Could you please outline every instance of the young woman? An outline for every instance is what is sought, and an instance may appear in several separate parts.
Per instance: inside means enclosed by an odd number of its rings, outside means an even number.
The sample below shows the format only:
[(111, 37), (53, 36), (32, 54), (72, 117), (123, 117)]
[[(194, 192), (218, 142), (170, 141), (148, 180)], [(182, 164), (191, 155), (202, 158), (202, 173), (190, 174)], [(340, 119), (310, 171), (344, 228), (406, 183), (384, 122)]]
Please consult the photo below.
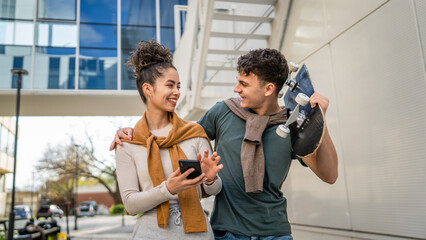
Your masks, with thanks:
[[(120, 191), (126, 211), (132, 215), (143, 213), (137, 222), (133, 232), (133, 239), (214, 239), (211, 227), (201, 207), (200, 200), (202, 194), (215, 195), (221, 191), (222, 183), (217, 173), (223, 166), (218, 164), (220, 158), (215, 152), (209, 157), (210, 144), (207, 136), (200, 125), (182, 120), (174, 113), (175, 107), (180, 95), (180, 83), (178, 73), (172, 63), (172, 56), (169, 50), (154, 41), (141, 41), (127, 64), (133, 68), (138, 90), (142, 100), (146, 105), (146, 110), (142, 118), (134, 127), (134, 138), (116, 149), (117, 174)], [(186, 177), (195, 170), (192, 168), (181, 174), (178, 165), (178, 159), (196, 159), (201, 162), (202, 174), (192, 180)]]

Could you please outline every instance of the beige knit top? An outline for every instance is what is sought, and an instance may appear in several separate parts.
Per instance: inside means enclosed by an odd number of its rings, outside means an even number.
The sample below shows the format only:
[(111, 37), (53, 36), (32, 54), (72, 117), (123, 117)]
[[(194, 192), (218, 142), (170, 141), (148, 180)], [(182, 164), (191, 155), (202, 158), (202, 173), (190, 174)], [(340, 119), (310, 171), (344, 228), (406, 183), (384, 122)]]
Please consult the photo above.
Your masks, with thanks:
[[(125, 208), (129, 214), (133, 215), (151, 210), (160, 204), (166, 201), (170, 201), (170, 207), (178, 205), (178, 195), (169, 192), (166, 186), (166, 180), (156, 187), (154, 187), (148, 171), (147, 158), (147, 153), (146, 148), (140, 145), (123, 142), (123, 146), (118, 146), (116, 150), (116, 162), (117, 176), (121, 195)], [(203, 155), (204, 149), (208, 149), (211, 156), (210, 145), (206, 139), (197, 137), (182, 141), (179, 145), (188, 159), (196, 159), (197, 152)], [(166, 179), (171, 175), (173, 171), (169, 153), (167, 148), (160, 148), (160, 154)], [(216, 195), (221, 191), (222, 185), (220, 177), (211, 185), (201, 184), (207, 194), (212, 195)], [(152, 134), (161, 137), (166, 137), (171, 129), (172, 125), (171, 123), (164, 128), (155, 130), (150, 130)], [(197, 192), (201, 200), (201, 188), (197, 186)]]

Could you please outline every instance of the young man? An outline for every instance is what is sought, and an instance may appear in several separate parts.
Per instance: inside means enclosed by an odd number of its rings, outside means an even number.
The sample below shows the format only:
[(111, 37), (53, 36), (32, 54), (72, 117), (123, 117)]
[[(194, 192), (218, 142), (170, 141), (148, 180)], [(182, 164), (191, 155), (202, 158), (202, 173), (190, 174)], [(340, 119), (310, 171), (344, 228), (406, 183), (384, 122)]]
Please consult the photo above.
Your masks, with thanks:
[[(204, 129), (211, 140), (215, 140), (216, 153), (221, 156), (223, 167), (219, 174), (222, 180), (222, 191), (216, 196), (213, 212), (211, 218), (211, 224), (217, 239), (250, 239), (250, 237), (272, 237), (270, 239), (292, 239), (290, 225), (287, 218), (286, 201), (280, 188), (288, 172), (292, 158), (291, 142), (289, 138), (281, 138), (276, 133), (277, 126), (287, 120), (287, 110), (278, 105), (278, 95), (288, 75), (288, 68), (287, 61), (281, 53), (272, 49), (258, 49), (240, 57), (238, 61), (238, 82), (233, 90), (241, 97), (219, 102), (210, 109), (198, 122)], [(331, 184), (337, 180), (337, 154), (326, 127), (324, 138), (316, 153), (301, 160), (321, 179)], [(311, 106), (319, 104), (325, 113), (328, 107), (328, 99), (315, 92), (310, 99)], [(118, 137), (131, 138), (132, 129), (125, 129), (119, 132), (110, 148), (114, 149), (115, 143), (122, 144)]]

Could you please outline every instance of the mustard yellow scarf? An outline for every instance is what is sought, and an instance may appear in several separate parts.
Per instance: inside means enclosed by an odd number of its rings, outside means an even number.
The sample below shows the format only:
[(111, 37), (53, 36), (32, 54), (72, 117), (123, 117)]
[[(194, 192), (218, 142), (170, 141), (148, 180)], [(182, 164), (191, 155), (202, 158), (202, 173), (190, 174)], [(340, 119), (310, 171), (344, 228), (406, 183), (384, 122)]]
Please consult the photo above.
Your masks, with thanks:
[[(149, 131), (145, 112), (142, 118), (137, 123), (134, 128), (133, 140), (128, 142), (141, 145), (147, 147), (147, 158), (149, 175), (155, 187), (159, 185), (166, 179), (163, 169), (160, 153), (160, 148), (168, 148), (174, 172), (178, 167), (178, 160), (187, 158), (178, 143), (191, 138), (199, 137), (203, 137), (209, 140), (202, 127), (198, 124), (185, 121), (178, 117), (174, 112), (169, 114), (169, 120), (173, 126), (167, 137), (159, 137), (155, 136)], [(203, 210), (200, 203), (196, 188), (192, 188), (185, 191), (178, 193), (178, 199), (182, 215), (183, 225), (185, 233), (198, 232), (207, 232), (207, 226)], [(169, 200), (157, 206), (157, 221), (159, 227), (168, 227), (169, 207)], [(127, 141), (123, 139), (121, 141)]]

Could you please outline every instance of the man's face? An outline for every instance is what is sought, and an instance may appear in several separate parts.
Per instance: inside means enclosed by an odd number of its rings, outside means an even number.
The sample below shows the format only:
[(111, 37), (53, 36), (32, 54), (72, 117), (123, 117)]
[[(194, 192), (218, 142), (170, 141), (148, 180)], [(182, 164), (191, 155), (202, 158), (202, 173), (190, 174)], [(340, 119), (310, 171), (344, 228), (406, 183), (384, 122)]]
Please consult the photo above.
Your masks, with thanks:
[(238, 82), (234, 88), (234, 92), (239, 94), (241, 98), (241, 107), (245, 108), (249, 108), (255, 111), (263, 106), (265, 97), (265, 85), (259, 80), (257, 75), (250, 73), (248, 76), (243, 73), (238, 73)]

